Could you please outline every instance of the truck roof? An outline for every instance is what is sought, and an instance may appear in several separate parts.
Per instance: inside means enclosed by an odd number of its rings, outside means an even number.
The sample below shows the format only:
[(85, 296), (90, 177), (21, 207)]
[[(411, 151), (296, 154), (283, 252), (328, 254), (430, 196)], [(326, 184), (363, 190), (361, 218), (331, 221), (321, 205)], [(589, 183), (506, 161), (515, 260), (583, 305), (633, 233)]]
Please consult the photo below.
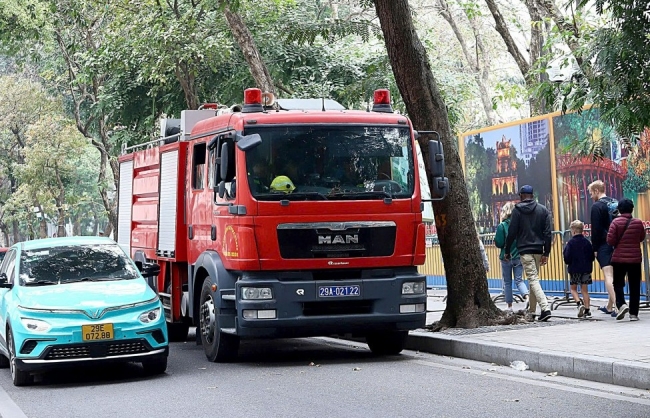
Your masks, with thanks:
[(409, 126), (408, 117), (395, 113), (384, 113), (353, 110), (271, 110), (265, 112), (245, 113), (237, 112), (203, 120), (197, 123), (192, 130), (192, 137), (209, 132), (224, 126), (222, 117), (230, 117), (228, 125), (233, 126), (237, 124), (236, 119), (242, 120), (245, 125), (251, 124), (254, 120), (256, 125), (271, 124), (359, 124), (394, 125)]

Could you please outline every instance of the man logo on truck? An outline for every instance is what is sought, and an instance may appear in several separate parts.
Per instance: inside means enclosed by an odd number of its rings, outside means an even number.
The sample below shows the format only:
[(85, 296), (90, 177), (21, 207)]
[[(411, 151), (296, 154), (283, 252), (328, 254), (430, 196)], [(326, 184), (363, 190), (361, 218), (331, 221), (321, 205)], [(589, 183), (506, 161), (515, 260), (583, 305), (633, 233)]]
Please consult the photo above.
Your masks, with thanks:
[(358, 233), (353, 235), (318, 235), (318, 245), (331, 244), (358, 244), (359, 240)]

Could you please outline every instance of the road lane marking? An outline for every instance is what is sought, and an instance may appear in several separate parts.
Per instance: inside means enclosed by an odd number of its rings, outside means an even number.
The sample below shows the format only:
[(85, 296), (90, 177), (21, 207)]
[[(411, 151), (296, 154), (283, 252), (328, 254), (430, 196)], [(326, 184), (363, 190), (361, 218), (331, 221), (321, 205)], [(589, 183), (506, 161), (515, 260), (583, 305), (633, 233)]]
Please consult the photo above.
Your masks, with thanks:
[(0, 417), (5, 418), (28, 418), (19, 407), (13, 401), (0, 385)]
[[(623, 401), (650, 406), (650, 399), (643, 397), (632, 397), (635, 395), (621, 395), (596, 389), (592, 389), (584, 387), (571, 387), (566, 384), (552, 382), (548, 379), (541, 380), (531, 377), (519, 377), (507, 374), (501, 374), (498, 372), (486, 372), (486, 369), (470, 369), (459, 366), (435, 363), (427, 360), (412, 358), (416, 363), (427, 366), (432, 367), (462, 372), (482, 376), (517, 382), (547, 388), (587, 395), (606, 399)], [(622, 393), (635, 391), (635, 389), (626, 387), (621, 387), (610, 385)], [(570, 379), (576, 382), (582, 382), (582, 380), (565, 377), (563, 379)], [(488, 368), (495, 368), (500, 366), (491, 366)], [(642, 391), (638, 388), (636, 391)]]

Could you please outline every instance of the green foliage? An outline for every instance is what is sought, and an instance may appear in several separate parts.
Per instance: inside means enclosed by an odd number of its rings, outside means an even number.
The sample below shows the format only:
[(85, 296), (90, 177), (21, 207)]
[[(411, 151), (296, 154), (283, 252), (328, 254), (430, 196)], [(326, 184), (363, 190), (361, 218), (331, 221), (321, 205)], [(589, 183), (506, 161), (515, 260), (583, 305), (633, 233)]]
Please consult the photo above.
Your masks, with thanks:
[[(601, 117), (604, 121), (613, 125), (625, 142), (635, 142), (644, 127), (650, 126), (650, 97), (646, 93), (650, 84), (650, 73), (647, 66), (650, 61), (650, 36), (647, 29), (650, 25), (650, 16), (647, 11), (647, 2), (635, 0), (614, 1), (604, 0), (597, 0), (595, 4), (597, 12), (607, 18), (607, 23), (596, 29), (584, 32), (587, 36), (582, 39), (582, 47), (575, 52), (577, 58), (583, 63), (581, 72), (577, 73), (570, 81), (558, 85), (553, 89), (546, 87), (541, 92), (547, 94), (553, 90), (556, 94), (556, 103), (563, 111), (580, 109), (586, 104), (593, 104), (601, 110)], [(587, 2), (580, 0), (575, 3), (584, 10), (588, 8)]]

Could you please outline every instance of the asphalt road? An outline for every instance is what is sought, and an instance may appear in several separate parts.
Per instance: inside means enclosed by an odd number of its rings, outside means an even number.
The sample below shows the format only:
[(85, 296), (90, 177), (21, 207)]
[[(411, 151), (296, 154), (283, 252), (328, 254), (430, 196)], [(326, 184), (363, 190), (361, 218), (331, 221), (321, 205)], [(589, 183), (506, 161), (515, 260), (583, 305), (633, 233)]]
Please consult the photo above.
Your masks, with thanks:
[(400, 357), (374, 358), (364, 344), (324, 338), (313, 339), (247, 342), (242, 345), (240, 360), (232, 364), (208, 363), (200, 347), (192, 341), (172, 344), (167, 374), (153, 378), (145, 377), (139, 365), (104, 368), (67, 369), (46, 375), (32, 387), (14, 388), (7, 369), (0, 370), (0, 417), (7, 418), (127, 417), (131, 418), (198, 417), (439, 417), (568, 417), (605, 416), (648, 417), (650, 409), (650, 391), (595, 383), (525, 371), (521, 372), (508, 367), (406, 351)]

